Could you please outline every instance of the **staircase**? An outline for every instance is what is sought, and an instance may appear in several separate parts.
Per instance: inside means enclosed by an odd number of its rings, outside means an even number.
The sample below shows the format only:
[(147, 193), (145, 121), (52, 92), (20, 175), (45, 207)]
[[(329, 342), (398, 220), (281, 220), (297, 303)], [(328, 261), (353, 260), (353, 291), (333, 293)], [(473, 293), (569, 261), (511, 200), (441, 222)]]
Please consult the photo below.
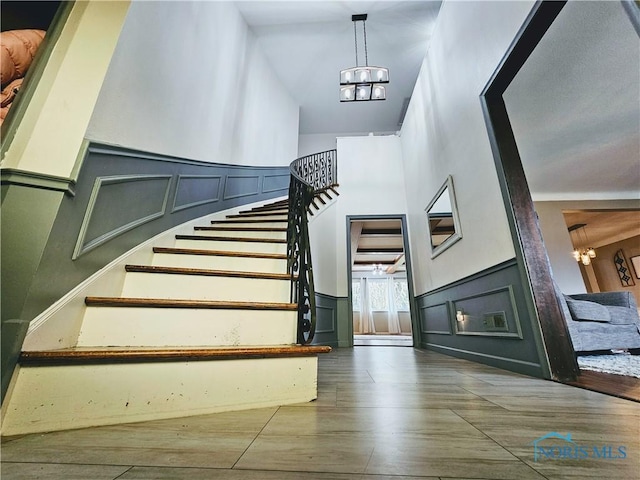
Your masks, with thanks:
[(9, 400), (3, 408), (2, 436), (175, 417), (305, 402), (315, 399), (317, 394), (317, 354), (329, 351), (329, 347), (299, 345), (298, 305), (291, 302), (291, 275), (287, 271), (287, 200), (282, 200), (197, 227), (188, 235), (177, 235), (173, 247), (155, 247), (150, 265), (127, 265), (124, 283), (120, 297), (89, 297), (75, 348), (22, 352)]

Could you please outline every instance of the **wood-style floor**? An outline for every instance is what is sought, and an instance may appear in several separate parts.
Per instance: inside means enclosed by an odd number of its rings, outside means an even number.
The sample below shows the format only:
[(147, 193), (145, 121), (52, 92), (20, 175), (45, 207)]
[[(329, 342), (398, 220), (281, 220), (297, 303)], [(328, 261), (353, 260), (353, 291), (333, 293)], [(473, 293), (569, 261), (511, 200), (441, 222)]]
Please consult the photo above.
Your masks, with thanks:
[(586, 370), (581, 370), (581, 373), (576, 382), (571, 382), (568, 384), (583, 388), (599, 392), (638, 402), (640, 402), (640, 379), (634, 377), (611, 374)]
[[(2, 479), (181, 480), (388, 480), (449, 479), (637, 479), (640, 462), (640, 404), (572, 386), (519, 375), (431, 352), (410, 348), (372, 347), (341, 348), (320, 357), (318, 400), (307, 404), (42, 434), (4, 439), (2, 446)], [(571, 452), (580, 446), (588, 456), (534, 456), (534, 442), (553, 431), (556, 435), (536, 443), (551, 452)], [(603, 458), (611, 445), (612, 452), (625, 451), (625, 458)], [(557, 434), (570, 437), (572, 444), (557, 438)]]

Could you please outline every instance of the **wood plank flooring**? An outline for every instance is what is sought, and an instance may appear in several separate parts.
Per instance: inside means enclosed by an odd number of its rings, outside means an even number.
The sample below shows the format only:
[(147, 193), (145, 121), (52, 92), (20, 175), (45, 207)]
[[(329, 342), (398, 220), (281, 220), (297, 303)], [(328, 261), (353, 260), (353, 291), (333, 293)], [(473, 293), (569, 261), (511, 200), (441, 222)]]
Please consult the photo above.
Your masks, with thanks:
[[(3, 439), (1, 472), (3, 480), (33, 479), (174, 480), (407, 480), (430, 479), (636, 479), (640, 457), (640, 404), (572, 386), (533, 378), (426, 351), (409, 348), (367, 346), (335, 350), (319, 358), (318, 401), (298, 405), (33, 435)], [(534, 441), (552, 432), (571, 437), (573, 444), (551, 437), (540, 442), (557, 457), (534, 458)], [(602, 452), (603, 446), (624, 447), (625, 458), (594, 457), (593, 447)], [(568, 445), (584, 447), (589, 455), (583, 458), (560, 457), (558, 452)]]

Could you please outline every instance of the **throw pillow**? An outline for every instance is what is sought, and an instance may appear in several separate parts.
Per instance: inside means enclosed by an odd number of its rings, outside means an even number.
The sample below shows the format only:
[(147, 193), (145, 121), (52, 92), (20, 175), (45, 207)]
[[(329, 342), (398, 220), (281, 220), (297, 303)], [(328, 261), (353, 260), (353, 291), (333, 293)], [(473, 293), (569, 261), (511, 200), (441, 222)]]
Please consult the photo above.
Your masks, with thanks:
[(590, 321), (608, 323), (611, 321), (611, 317), (607, 308), (597, 303), (583, 300), (575, 300), (567, 296), (565, 296), (566, 301), (573, 320), (582, 321)]

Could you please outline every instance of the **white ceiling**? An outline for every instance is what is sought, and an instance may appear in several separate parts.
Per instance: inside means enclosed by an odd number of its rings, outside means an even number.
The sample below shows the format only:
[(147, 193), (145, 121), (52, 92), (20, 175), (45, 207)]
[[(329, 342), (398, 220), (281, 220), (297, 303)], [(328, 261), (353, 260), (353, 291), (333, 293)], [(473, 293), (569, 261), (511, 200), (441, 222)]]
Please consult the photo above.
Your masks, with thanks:
[[(334, 133), (343, 135), (373, 132), (394, 132), (398, 130), (404, 99), (411, 96), (417, 77), (440, 6), (440, 1), (241, 1), (236, 4), (279, 77), (300, 107), (300, 134)], [(361, 13), (368, 13), (366, 24), (369, 65), (383, 66), (390, 69), (390, 82), (387, 89), (387, 100), (378, 102), (339, 103), (339, 70), (355, 66), (354, 26), (350, 16)], [(358, 21), (359, 56), (360, 64), (364, 64), (362, 37), (362, 23)]]

